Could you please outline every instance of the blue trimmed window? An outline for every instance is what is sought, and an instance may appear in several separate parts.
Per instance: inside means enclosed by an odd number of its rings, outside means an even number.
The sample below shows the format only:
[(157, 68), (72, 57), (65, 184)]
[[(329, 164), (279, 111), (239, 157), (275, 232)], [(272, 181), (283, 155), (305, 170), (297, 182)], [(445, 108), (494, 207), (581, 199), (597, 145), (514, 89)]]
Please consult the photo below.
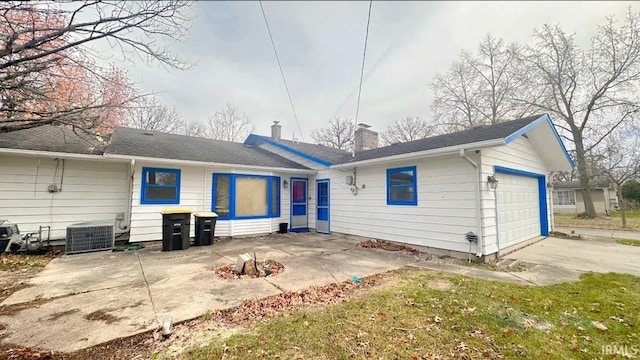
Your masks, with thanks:
[(212, 195), (212, 210), (218, 214), (218, 219), (242, 219), (271, 218), (280, 216), (280, 177), (256, 175), (228, 174), (213, 174)]
[(140, 204), (180, 204), (180, 185), (181, 169), (154, 168), (142, 167), (142, 173), (141, 196)]
[(416, 166), (407, 167), (387, 169), (387, 205), (408, 205), (417, 206), (417, 179)]

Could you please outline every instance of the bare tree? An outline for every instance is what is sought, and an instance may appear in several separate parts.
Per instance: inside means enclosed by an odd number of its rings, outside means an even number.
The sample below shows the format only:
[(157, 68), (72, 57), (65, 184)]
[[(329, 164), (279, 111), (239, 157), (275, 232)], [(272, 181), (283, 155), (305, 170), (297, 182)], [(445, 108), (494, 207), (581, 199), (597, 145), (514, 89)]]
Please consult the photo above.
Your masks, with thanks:
[(621, 126), (636, 120), (636, 116), (640, 111), (640, 99), (637, 95), (637, 90), (640, 85), (640, 14), (630, 9), (621, 25), (612, 17), (607, 18), (607, 23), (599, 27), (589, 49), (583, 51), (576, 45), (573, 35), (568, 35), (558, 26), (545, 25), (542, 29), (535, 31), (536, 44), (528, 49), (523, 59), (528, 66), (519, 73), (527, 76), (527, 93), (519, 99), (524, 104), (548, 112), (555, 118), (561, 120), (562, 125), (558, 124), (570, 137), (575, 147), (575, 157), (584, 198), (586, 215), (592, 217), (596, 215), (590, 191), (590, 176), (587, 155)]
[(330, 120), (327, 127), (313, 130), (310, 137), (318, 144), (328, 146), (333, 148), (347, 151), (352, 149), (354, 144), (354, 134), (356, 127), (352, 120), (352, 119), (336, 117)]
[(208, 118), (206, 126), (207, 130), (207, 135), (209, 138), (234, 142), (242, 142), (252, 132), (254, 128), (246, 114), (239, 112), (237, 108), (227, 103), (223, 108)]
[(425, 138), (434, 134), (434, 127), (430, 125), (423, 119), (417, 116), (406, 116), (385, 129), (385, 130), (381, 135), (382, 142), (386, 145), (390, 145), (394, 143), (411, 141)]
[(0, 8), (0, 132), (7, 132), (47, 125), (69, 125), (81, 128), (96, 124), (102, 115), (122, 106), (128, 100), (112, 95), (107, 102), (104, 96), (94, 96), (97, 91), (95, 85), (110, 80), (95, 60), (96, 54), (90, 45), (99, 41), (119, 50), (125, 59), (135, 55), (148, 61), (154, 60), (172, 68), (184, 69), (188, 65), (156, 43), (156, 39), (165, 38), (183, 40), (188, 33), (186, 24), (191, 20), (184, 14), (190, 2), (180, 0), (162, 1), (114, 1), (87, 0), (62, 4), (55, 2), (1, 2)]
[(622, 189), (622, 185), (629, 180), (636, 178), (640, 173), (640, 150), (637, 135), (631, 133), (623, 130), (611, 133), (601, 144), (596, 151), (598, 155), (598, 165), (595, 170), (597, 174), (607, 178), (613, 183), (621, 206), (622, 228), (626, 227), (626, 206), (623, 200)]
[(182, 135), (197, 137), (207, 137), (207, 128), (206, 124), (198, 120), (193, 120), (195, 119), (189, 120), (185, 119), (179, 123), (179, 126), (172, 132), (174, 133)]
[(461, 130), (481, 124), (494, 124), (519, 117), (527, 111), (527, 105), (513, 101), (520, 88), (518, 73), (518, 55), (522, 49), (515, 44), (504, 44), (503, 39), (497, 39), (489, 34), (481, 42), (475, 55), (466, 51), (462, 52), (459, 58), (446, 73), (437, 74), (432, 83), (434, 120), (440, 127), (440, 132), (448, 132)]
[(125, 126), (141, 129), (164, 132), (168, 133), (177, 132), (183, 125), (183, 119), (180, 113), (175, 109), (161, 104), (157, 97), (152, 96), (142, 98), (132, 107)]

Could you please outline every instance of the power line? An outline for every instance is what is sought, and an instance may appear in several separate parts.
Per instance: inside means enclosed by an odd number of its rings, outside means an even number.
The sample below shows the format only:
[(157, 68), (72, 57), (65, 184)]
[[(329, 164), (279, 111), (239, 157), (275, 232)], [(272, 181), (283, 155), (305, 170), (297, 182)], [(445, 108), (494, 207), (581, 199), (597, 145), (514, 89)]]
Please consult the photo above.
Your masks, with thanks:
[(259, 3), (265, 23), (271, 42), (277, 62), (284, 84), (288, 97), (298, 129), (299, 130), (301, 139), (304, 141), (304, 138), (294, 105), (292, 99), (286, 80), (276, 48), (268, 22), (266, 16), (261, 0)]
[(372, 0), (370, 0), (366, 30), (364, 45), (362, 64), (360, 78), (358, 94), (356, 110), (355, 121), (356, 126), (358, 123), (359, 108), (360, 104), (361, 94), (363, 79), (365, 62), (367, 46), (369, 30), (370, 20), (371, 16)]

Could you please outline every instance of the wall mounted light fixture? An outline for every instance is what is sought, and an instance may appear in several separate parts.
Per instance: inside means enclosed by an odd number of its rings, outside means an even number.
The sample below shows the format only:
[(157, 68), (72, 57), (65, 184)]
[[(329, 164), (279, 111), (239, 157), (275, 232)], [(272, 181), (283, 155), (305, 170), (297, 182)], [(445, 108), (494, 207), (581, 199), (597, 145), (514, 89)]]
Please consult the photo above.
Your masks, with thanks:
[(287, 180), (283, 180), (283, 187), (284, 189), (288, 188), (288, 182)]
[(498, 185), (498, 181), (495, 177), (494, 175), (490, 175), (487, 177), (487, 181), (489, 185), (489, 188), (493, 190), (497, 189)]

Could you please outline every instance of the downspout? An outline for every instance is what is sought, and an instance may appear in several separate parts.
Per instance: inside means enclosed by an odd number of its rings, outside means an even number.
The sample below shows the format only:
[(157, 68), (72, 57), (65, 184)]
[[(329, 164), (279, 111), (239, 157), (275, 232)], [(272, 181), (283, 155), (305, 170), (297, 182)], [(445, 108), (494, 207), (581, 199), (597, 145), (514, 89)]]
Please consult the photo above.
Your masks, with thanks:
[(127, 225), (125, 229), (129, 231), (129, 235), (131, 232), (132, 212), (132, 208), (134, 180), (133, 178), (135, 174), (135, 160), (131, 158), (130, 165), (128, 181), (128, 186), (129, 188), (127, 200), (128, 200), (127, 209), (128, 214), (126, 214), (127, 221)]
[(468, 157), (465, 153), (465, 149), (460, 149), (459, 152), (460, 157), (464, 159), (474, 167), (478, 175), (477, 181), (474, 182), (476, 195), (476, 221), (478, 240), (476, 257), (481, 257), (482, 255), (483, 240), (482, 219), (482, 205), (481, 190), (480, 186), (481, 182), (481, 170), (478, 164)]
[(499, 216), (498, 207), (498, 202), (497, 189), (498, 188), (494, 189), (494, 204), (495, 218), (496, 236), (497, 254), (495, 255), (499, 258), (501, 256), (500, 239), (499, 221), (498, 216)]

